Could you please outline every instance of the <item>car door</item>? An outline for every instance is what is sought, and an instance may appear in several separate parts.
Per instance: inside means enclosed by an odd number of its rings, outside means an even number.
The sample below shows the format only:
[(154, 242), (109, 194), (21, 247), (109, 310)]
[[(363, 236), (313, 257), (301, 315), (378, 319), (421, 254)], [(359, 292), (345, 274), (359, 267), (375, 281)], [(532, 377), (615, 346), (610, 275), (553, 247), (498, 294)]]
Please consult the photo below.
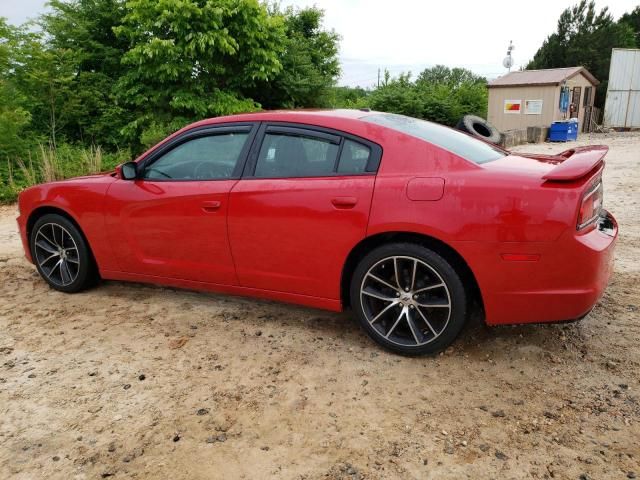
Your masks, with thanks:
[(340, 280), (343, 264), (350, 250), (365, 236), (376, 173), (382, 152), (379, 145), (339, 132), (299, 125), (262, 124), (242, 178), (231, 190), (229, 204), (229, 237), (240, 286), (333, 299), (340, 299)]
[(123, 272), (228, 285), (238, 285), (230, 250), (226, 226), (229, 192), (240, 177), (257, 125), (238, 125), (203, 129), (187, 132), (138, 163), (138, 177), (135, 181), (119, 180), (114, 182), (107, 193), (106, 224), (113, 251)]

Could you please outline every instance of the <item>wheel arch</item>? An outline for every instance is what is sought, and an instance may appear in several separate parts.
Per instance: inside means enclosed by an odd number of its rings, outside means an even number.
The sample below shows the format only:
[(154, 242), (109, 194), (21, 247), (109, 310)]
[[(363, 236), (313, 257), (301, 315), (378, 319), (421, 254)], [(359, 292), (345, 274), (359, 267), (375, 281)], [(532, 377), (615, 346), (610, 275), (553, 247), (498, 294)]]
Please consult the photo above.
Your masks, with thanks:
[(449, 262), (461, 278), (465, 286), (470, 284), (469, 295), (469, 301), (477, 303), (480, 307), (484, 316), (484, 305), (480, 288), (475, 275), (464, 258), (452, 247), (446, 243), (434, 237), (420, 233), (403, 231), (390, 231), (375, 234), (365, 238), (355, 245), (347, 257), (342, 270), (340, 291), (343, 308), (350, 307), (349, 289), (351, 278), (359, 262), (369, 251), (382, 245), (390, 243), (405, 242), (419, 244), (436, 252)]
[(36, 207), (29, 215), (26, 224), (26, 233), (28, 244), (29, 252), (33, 259), (33, 253), (31, 250), (31, 234), (34, 226), (38, 219), (47, 214), (57, 214), (67, 219), (77, 228), (86, 244), (94, 263), (96, 263), (95, 257), (91, 245), (78, 221), (67, 211), (59, 207), (47, 205)]

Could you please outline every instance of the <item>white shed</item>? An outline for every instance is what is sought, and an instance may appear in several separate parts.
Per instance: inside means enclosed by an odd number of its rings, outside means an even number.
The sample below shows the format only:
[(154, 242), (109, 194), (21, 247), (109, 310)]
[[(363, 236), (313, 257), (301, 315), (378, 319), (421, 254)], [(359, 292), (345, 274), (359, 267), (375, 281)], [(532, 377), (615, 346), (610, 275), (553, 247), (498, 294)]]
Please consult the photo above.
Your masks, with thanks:
[(640, 49), (613, 49), (612, 53), (604, 116), (604, 125), (608, 127), (627, 128), (640, 128)]

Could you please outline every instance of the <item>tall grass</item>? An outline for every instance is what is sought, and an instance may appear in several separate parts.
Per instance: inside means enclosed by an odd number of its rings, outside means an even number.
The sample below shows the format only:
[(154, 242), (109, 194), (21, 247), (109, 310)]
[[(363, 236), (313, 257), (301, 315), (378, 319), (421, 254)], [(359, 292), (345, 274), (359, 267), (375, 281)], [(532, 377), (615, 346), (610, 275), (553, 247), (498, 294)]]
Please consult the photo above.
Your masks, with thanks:
[(102, 170), (102, 151), (100, 146), (96, 147), (92, 146), (88, 149), (84, 149), (82, 152), (82, 162), (84, 166), (86, 173), (100, 173)]
[[(36, 170), (34, 167), (31, 155), (29, 151), (28, 158), (28, 163), (25, 163), (22, 158), (17, 158), (16, 161), (23, 178), (29, 186), (38, 183), (38, 175)], [(15, 181), (11, 183), (15, 185)], [(9, 166), (11, 163), (9, 161)]]
[(61, 168), (56, 149), (50, 144), (46, 147), (40, 143), (39, 147), (40, 155), (40, 166), (41, 178), (43, 182), (49, 182), (59, 180), (65, 178)]
[(0, 166), (0, 203), (14, 202), (21, 190), (25, 188), (39, 183), (60, 180), (76, 176), (99, 173), (113, 168), (118, 164), (130, 160), (130, 153), (126, 150), (119, 150), (113, 153), (106, 153), (98, 146), (83, 147), (64, 143), (58, 144), (57, 149), (50, 144), (41, 143), (32, 151), (27, 151), (24, 156), (8, 159), (5, 168), (4, 163)]

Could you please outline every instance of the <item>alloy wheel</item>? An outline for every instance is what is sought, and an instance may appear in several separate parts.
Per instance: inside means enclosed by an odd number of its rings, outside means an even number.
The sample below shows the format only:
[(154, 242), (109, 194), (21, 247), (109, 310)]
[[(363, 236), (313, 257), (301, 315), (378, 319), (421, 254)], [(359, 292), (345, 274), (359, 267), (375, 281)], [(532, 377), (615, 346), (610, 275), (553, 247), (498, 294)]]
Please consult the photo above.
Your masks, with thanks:
[(70, 232), (60, 225), (55, 223), (47, 223), (40, 226), (35, 236), (34, 247), (35, 259), (40, 269), (50, 282), (62, 287), (70, 285), (77, 279), (80, 269), (80, 260), (78, 247)]
[(449, 290), (441, 275), (431, 266), (422, 260), (409, 256), (389, 256), (375, 263), (366, 273), (360, 286), (360, 300), (366, 319), (380, 337), (398, 345), (408, 347), (422, 346), (432, 342), (444, 332), (450, 320), (452, 305)]

